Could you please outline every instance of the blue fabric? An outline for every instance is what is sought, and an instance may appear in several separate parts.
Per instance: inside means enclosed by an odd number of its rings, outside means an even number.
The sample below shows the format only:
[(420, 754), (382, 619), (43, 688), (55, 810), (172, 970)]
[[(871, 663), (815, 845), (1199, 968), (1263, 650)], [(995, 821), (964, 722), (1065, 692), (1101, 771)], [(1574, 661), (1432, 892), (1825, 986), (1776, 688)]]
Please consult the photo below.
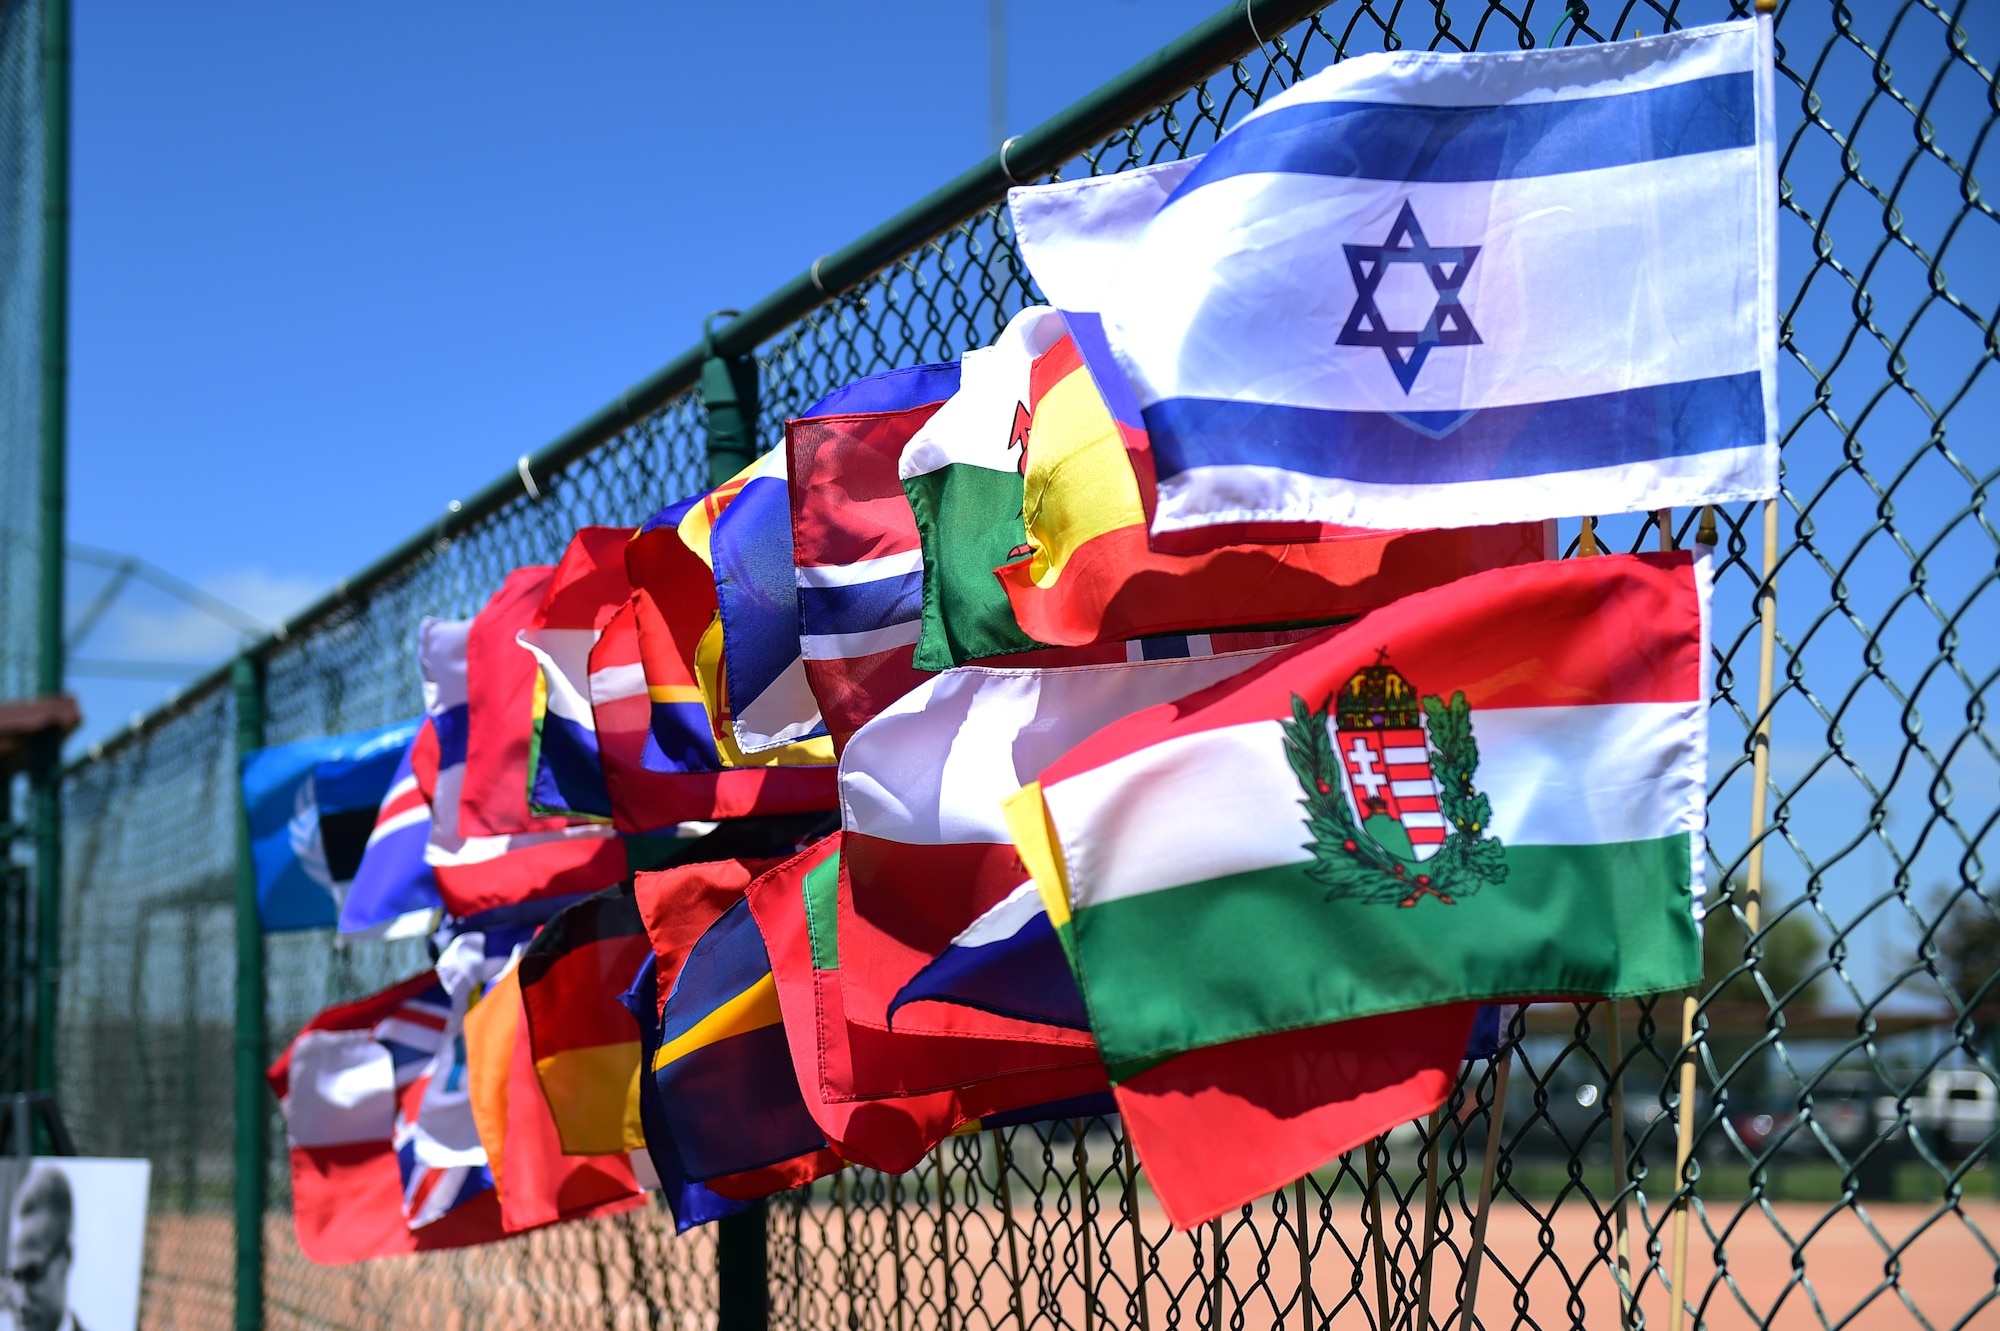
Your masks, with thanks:
[(1236, 176), (1273, 173), (1432, 183), (1490, 181), (1591, 171), (1750, 146), (1755, 142), (1754, 82), (1749, 71), (1700, 78), (1656, 88), (1597, 97), (1495, 106), (1438, 106), (1350, 101), (1313, 102), (1279, 108), (1249, 121), (1223, 136), (1171, 195), (1166, 207), (1207, 185)]
[(1126, 375), (1113, 354), (1099, 314), (1062, 311), (1062, 317), (1085, 368), (1114, 420), (1134, 430), (1143, 430), (1144, 426), (1139, 401)]
[(642, 753), (642, 766), (651, 771), (675, 773), (720, 771), (722, 766), (715, 744), (712, 724), (704, 705), (698, 702), (667, 703), (651, 702), (648, 735)]
[(1011, 936), (974, 947), (953, 943), (912, 977), (892, 999), (887, 1014), (891, 1024), (901, 1006), (918, 1001), (946, 1002), (1012, 1018), (1078, 1030), (1090, 1030), (1086, 1008), (1058, 936), (1047, 915), (1038, 913)]
[[(788, 482), (781, 476), (757, 475), (748, 480), (714, 525), (711, 546), (723, 632), (724, 663), (731, 714), (740, 721), (748, 709), (800, 656), (800, 613), (795, 571)], [(809, 735), (827, 734), (822, 724)]]
[[(765, 1167), (822, 1148), (826, 1140), (804, 1104), (781, 1022), (691, 1048), (657, 1071), (648, 1055), (645, 1066), (659, 1096), (665, 1123), (687, 1177), (699, 1180)], [(656, 1048), (683, 1035), (723, 1004), (771, 975), (768, 955), (746, 900), (738, 900), (711, 926), (691, 950), (662, 1011)]]
[[(667, 1126), (657, 1086), (649, 1072), (642, 1072), (639, 1090), (640, 1120), (648, 1154), (661, 1181), (663, 1195), (679, 1232), (743, 1211), (753, 1204), (720, 1197), (705, 1185), (687, 1178)], [(648, 1069), (659, 1045), (657, 1011), (657, 958), (649, 953), (620, 1001), (633, 1016), (641, 1033), (642, 1069)]]
[(596, 732), (570, 719), (551, 713), (544, 713), (533, 788), (533, 800), (539, 806), (579, 815), (612, 816), (612, 807), (601, 764)]
[(327, 869), (319, 835), (319, 814), (314, 777), (320, 763), (353, 760), (384, 752), (401, 754), (413, 740), (419, 722), (412, 720), (366, 732), (308, 740), (259, 750), (244, 756), (240, 769), (242, 796), (248, 816), (260, 922), (267, 933), (336, 926), (340, 895)]
[(915, 569), (907, 574), (837, 587), (809, 587), (797, 589), (806, 633), (814, 635), (864, 632), (921, 618), (923, 573)]
[(801, 418), (828, 416), (888, 413), (946, 400), (958, 391), (960, 380), (960, 363), (952, 362), (919, 365), (867, 377), (836, 390), (806, 410)]
[(1303, 408), (1261, 403), (1189, 398), (1167, 399), (1144, 410), (1159, 478), (1163, 481), (1204, 465), (1256, 465), (1365, 484), (1426, 485), (1533, 476), (1639, 463), (1758, 445), (1764, 438), (1763, 394), (1759, 373), (1748, 373), (1555, 401), (1496, 407), (1461, 413), (1389, 413)]
[(682, 518), (705, 497), (706, 492), (701, 492), (668, 505), (651, 516), (641, 526), (639, 534), (643, 534), (661, 527), (670, 527), (677, 528)]
[[(409, 914), (443, 910), (433, 871), (424, 860), (432, 825), (427, 810), (423, 816), (392, 831), (372, 833), (353, 882), (342, 900), (337, 927), (342, 934), (367, 933), (385, 929)], [(407, 782), (414, 788), (413, 755), (416, 739), (403, 752), (390, 778), (390, 792)], [(421, 796), (412, 788), (416, 805), (421, 807)]]
[(1119, 1113), (1113, 1093), (1107, 1090), (983, 1116), (979, 1121), (982, 1130), (1022, 1124), (1104, 1116)]

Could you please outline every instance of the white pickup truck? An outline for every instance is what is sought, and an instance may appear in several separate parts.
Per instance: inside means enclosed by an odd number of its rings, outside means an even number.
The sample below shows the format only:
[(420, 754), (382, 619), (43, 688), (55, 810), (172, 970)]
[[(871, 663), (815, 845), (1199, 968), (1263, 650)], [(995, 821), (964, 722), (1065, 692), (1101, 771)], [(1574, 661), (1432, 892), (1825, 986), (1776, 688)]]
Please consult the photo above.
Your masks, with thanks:
[[(1928, 1077), (1921, 1092), (1909, 1101), (1911, 1125), (1932, 1137), (1945, 1155), (1962, 1158), (1985, 1144), (2000, 1121), (2000, 1089), (1987, 1074), (1976, 1069), (1939, 1069)], [(1875, 1104), (1877, 1123), (1891, 1123), (1897, 1118), (1897, 1101), (1892, 1097), (1880, 1097)]]

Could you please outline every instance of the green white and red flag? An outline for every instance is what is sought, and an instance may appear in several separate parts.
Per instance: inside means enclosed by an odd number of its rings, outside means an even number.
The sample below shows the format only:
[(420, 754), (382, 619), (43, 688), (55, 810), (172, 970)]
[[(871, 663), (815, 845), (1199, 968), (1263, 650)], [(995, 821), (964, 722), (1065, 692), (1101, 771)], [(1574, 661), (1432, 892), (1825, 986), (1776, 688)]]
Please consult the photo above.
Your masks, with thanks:
[(1704, 880), (1708, 562), (1679, 553), (1546, 562), (1474, 575), (1330, 629), (1207, 689), (1113, 722), (1053, 762), (1009, 804), (1009, 827), (1057, 925), (1066, 931), (1096, 1037), (1115, 1083), (1165, 1057), (1284, 1031), (1470, 1001), (1647, 994), (1687, 986), (1701, 975), (1694, 907)]

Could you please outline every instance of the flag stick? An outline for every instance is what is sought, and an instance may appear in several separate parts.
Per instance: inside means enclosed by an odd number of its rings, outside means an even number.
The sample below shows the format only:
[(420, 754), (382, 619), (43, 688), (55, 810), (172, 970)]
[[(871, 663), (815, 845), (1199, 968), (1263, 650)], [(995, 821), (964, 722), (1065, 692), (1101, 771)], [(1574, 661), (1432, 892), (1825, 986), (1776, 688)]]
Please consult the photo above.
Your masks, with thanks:
[[(1680, 1070), (1676, 1144), (1676, 1194), (1686, 1187), (1688, 1162), (1692, 1152), (1693, 1136), (1693, 1102), (1695, 1097), (1696, 1071), (1691, 1049), (1696, 999), (1690, 995), (1684, 997), (1681, 1030), (1683, 1052)], [(1671, 1269), (1669, 1331), (1683, 1331), (1686, 1308), (1685, 1290), (1689, 1241), (1689, 1215), (1686, 1195), (1677, 1195), (1674, 1203), (1674, 1255)]]
[(1125, 1186), (1135, 1264), (1135, 1284), (1140, 1331), (1151, 1331), (1146, 1285), (1146, 1249), (1142, 1232), (1139, 1197), (1137, 1192), (1133, 1148), (1128, 1136), (1122, 1145)]
[(1021, 1273), (1015, 1219), (1011, 1202), (1011, 1189), (1008, 1175), (1011, 1171), (1011, 1148), (1009, 1140), (1010, 1129), (1002, 1128), (993, 1132), (998, 1148), (998, 1195), (1003, 1214), (1003, 1226), (1007, 1242), (1011, 1287), (1012, 1308), (1018, 1331), (1026, 1331)]
[(1083, 1119), (1072, 1119), (1073, 1141), (1073, 1158), (1077, 1176), (1079, 1239), (1083, 1255), (1084, 1331), (1095, 1331), (1095, 1293), (1091, 1245), (1094, 1192), (1088, 1177)]
[(942, 1156), (942, 1142), (933, 1148), (932, 1158), (937, 1175), (937, 1203), (938, 1211), (936, 1235), (940, 1266), (940, 1324), (944, 1331), (951, 1331), (952, 1317), (951, 1265), (948, 1226), (948, 1208), (945, 1189), (945, 1166)]
[(1600, 548), (1595, 535), (1595, 519), (1586, 515), (1581, 521), (1578, 550), (1579, 556), (1594, 556), (1600, 554)]
[(1222, 1219), (1218, 1216), (1211, 1221), (1211, 1229), (1214, 1267), (1210, 1283), (1211, 1331), (1219, 1331), (1222, 1325), (1223, 1283), (1224, 1262), (1223, 1257)]
[(1672, 526), (1672, 510), (1664, 508), (1656, 511), (1655, 517), (1658, 529), (1659, 548), (1661, 552), (1670, 552), (1676, 548), (1674, 533)]
[(1484, 1160), (1464, 1276), (1465, 1285), (1459, 1331), (1472, 1331), (1475, 1324), (1479, 1281), (1484, 1259), (1487, 1228), (1504, 1118), (1512, 1050), (1509, 1046), (1498, 1055), (1494, 1093)]
[(904, 1310), (906, 1298), (906, 1278), (903, 1252), (900, 1245), (900, 1229), (897, 1218), (901, 1212), (901, 1174), (889, 1176), (889, 1204), (887, 1216), (889, 1244), (894, 1261), (894, 1276), (895, 1292), (894, 1307), (895, 1331), (904, 1331)]
[(1411, 1331), (1425, 1331), (1430, 1322), (1430, 1303), (1432, 1270), (1434, 1261), (1439, 1211), (1439, 1191), (1438, 1170), (1443, 1111), (1441, 1104), (1431, 1115), (1428, 1126), (1428, 1146), (1426, 1166), (1426, 1189), (1424, 1223), (1424, 1237), (1419, 1266), (1419, 1292), (1417, 1313)]
[(1629, 1212), (1627, 1195), (1628, 1164), (1625, 1131), (1622, 1057), (1621, 1006), (1617, 999), (1604, 1004), (1609, 1019), (1606, 1030), (1607, 1060), (1610, 1081), (1609, 1110), (1611, 1121), (1611, 1156), (1614, 1197), (1613, 1225), (1614, 1235), (1614, 1270), (1621, 1299), (1621, 1327), (1633, 1326), (1634, 1314), (1629, 1237)]
[(1311, 1272), (1311, 1246), (1306, 1227), (1306, 1179), (1302, 1177), (1294, 1183), (1294, 1207), (1297, 1232), (1302, 1308), (1304, 1319), (1304, 1331), (1315, 1331), (1317, 1319)]
[(1377, 1137), (1370, 1142), (1367, 1148), (1367, 1187), (1370, 1205), (1370, 1225), (1374, 1254), (1377, 1320), (1378, 1331), (1388, 1331), (1388, 1287), (1382, 1199), (1376, 1151), (1384, 1146), (1385, 1138)]
[(846, 1171), (842, 1169), (834, 1174), (834, 1186), (841, 1225), (841, 1251), (839, 1265), (839, 1288), (846, 1298), (848, 1313), (848, 1325), (855, 1325), (854, 1284), (852, 1276), (853, 1241)]

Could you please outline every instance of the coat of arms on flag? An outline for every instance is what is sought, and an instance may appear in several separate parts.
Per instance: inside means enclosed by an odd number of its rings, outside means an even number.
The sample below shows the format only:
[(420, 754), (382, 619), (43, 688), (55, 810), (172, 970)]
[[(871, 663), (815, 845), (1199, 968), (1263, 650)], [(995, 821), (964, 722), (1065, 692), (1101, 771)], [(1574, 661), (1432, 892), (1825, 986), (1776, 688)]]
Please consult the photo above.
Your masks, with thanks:
[(1423, 697), (1388, 661), (1384, 648), (1375, 663), (1358, 671), (1316, 711), (1293, 694), (1291, 722), (1281, 723), (1288, 760), (1302, 787), (1315, 862), (1306, 872), (1328, 888), (1327, 897), (1412, 907), (1427, 894), (1448, 905), (1508, 876), (1500, 840), (1485, 833), (1491, 817), (1490, 802), (1471, 783), (1478, 759), (1469, 706), (1462, 690), (1447, 702), (1435, 696)]

